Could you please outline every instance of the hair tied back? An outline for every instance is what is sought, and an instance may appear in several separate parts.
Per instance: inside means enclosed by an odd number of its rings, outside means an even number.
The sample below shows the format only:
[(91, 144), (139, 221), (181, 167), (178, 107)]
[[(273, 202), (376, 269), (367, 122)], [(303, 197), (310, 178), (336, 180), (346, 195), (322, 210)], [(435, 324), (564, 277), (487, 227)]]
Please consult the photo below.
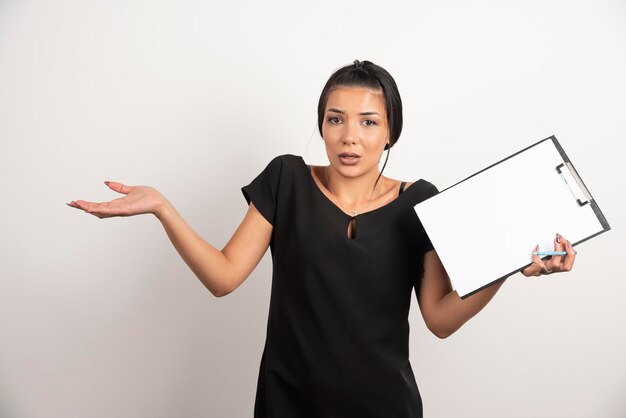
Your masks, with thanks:
[(362, 62), (357, 59), (357, 60), (354, 61), (354, 64), (356, 69), (361, 69), (362, 71), (363, 67), (363, 62)]

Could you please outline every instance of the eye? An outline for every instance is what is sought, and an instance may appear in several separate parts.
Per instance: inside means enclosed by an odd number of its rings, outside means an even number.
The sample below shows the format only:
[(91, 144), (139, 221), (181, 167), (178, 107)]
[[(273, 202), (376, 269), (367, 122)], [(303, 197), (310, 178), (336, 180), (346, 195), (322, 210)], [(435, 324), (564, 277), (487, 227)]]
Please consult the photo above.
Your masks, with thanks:
[(364, 120), (363, 123), (364, 124), (367, 126), (374, 126), (378, 124), (375, 121), (371, 120), (367, 119), (369, 120)]
[(331, 124), (337, 124), (341, 123), (341, 118), (340, 118), (336, 116), (332, 116), (327, 119), (327, 121)]

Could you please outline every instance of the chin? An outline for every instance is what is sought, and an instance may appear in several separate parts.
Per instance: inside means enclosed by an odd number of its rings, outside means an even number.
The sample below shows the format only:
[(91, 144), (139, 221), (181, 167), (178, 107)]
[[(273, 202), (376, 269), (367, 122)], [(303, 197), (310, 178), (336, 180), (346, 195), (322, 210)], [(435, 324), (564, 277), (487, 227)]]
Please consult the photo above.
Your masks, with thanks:
[(371, 171), (375, 167), (369, 167), (365, 161), (358, 161), (356, 164), (350, 165), (342, 163), (340, 160), (337, 160), (331, 164), (334, 170), (346, 177), (358, 177), (367, 173)]

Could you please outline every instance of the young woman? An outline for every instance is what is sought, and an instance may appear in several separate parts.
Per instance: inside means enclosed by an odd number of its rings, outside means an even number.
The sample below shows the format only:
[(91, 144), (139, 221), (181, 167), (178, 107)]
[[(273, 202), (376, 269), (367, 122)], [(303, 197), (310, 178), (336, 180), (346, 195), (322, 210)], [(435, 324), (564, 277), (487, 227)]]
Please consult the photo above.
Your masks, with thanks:
[[(452, 290), (449, 279), (412, 206), (437, 193), (437, 189), (427, 181), (403, 182), (383, 176), (378, 166), (384, 151), (393, 148), (402, 130), (402, 105), (396, 83), (386, 70), (368, 61), (356, 61), (332, 74), (323, 90), (318, 105), (318, 125), (330, 162), (329, 166), (308, 166), (301, 157), (290, 155), (277, 156), (250, 184), (241, 189), (249, 205), (245, 218), (221, 252), (196, 234), (161, 193), (151, 187), (106, 182), (111, 189), (126, 196), (102, 204), (78, 200), (68, 204), (101, 218), (151, 213), (158, 217), (179, 254), (208, 289), (219, 298), (235, 290), (252, 271), (270, 246), (273, 257), (273, 275), (266, 343), (260, 365), (254, 416), (275, 418), (314, 417), (379, 417), (410, 418), (422, 417), (422, 404), (409, 359), (409, 311), (411, 290), (415, 288), (420, 310), (429, 329), (440, 339), (451, 335), (486, 305), (502, 285), (501, 280), (463, 300)], [(568, 255), (544, 261), (533, 255), (533, 263), (522, 271), (526, 277), (571, 270), (576, 255), (568, 241), (557, 234), (553, 245), (556, 251), (566, 251)]]

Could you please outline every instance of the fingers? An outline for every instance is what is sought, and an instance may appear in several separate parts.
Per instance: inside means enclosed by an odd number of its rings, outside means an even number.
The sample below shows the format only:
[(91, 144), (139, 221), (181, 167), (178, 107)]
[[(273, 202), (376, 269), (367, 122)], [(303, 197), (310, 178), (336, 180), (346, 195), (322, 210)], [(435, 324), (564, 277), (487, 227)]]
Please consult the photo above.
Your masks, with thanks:
[(98, 203), (78, 200), (67, 203), (68, 205), (82, 210), (99, 218), (108, 218), (108, 217), (124, 215), (124, 208), (122, 199), (115, 199), (114, 201)]
[(84, 211), (100, 218), (106, 214), (103, 211), (103, 204), (99, 203), (89, 202), (81, 200), (76, 200), (68, 203), (68, 205)]
[[(124, 208), (129, 205), (124, 205), (123, 197), (111, 201), (98, 203), (81, 200), (72, 201), (66, 204), (71, 207), (82, 210), (95, 216), (101, 218), (124, 215)], [(115, 191), (126, 195), (134, 189), (134, 186), (129, 186), (122, 183), (110, 181), (103, 182), (111, 189)]]
[(539, 249), (538, 244), (535, 248), (532, 254), (532, 264), (521, 271), (526, 277), (543, 275), (560, 272), (566, 272), (571, 271), (577, 254), (569, 241), (559, 234), (556, 234), (554, 242), (554, 251), (564, 251), (567, 253), (565, 256), (557, 255), (542, 260), (536, 253)]
[(543, 261), (536, 253), (539, 249), (539, 245), (536, 245), (531, 256), (532, 258), (532, 264), (522, 270), (522, 274), (527, 277), (535, 276), (539, 276), (543, 273), (541, 272), (546, 270), (546, 267)]
[[(547, 259), (546, 265), (548, 266), (548, 270), (553, 270), (560, 271), (561, 262), (563, 257), (557, 255), (551, 257), (548, 261)], [(553, 243), (554, 251), (564, 251), (564, 247), (563, 238), (559, 233), (557, 233)]]
[(134, 187), (122, 184), (123, 183), (108, 181), (103, 182), (110, 188), (115, 191), (123, 194), (127, 194), (131, 192)]
[(549, 269), (553, 270), (555, 272), (566, 272), (571, 271), (576, 257), (576, 252), (573, 248), (570, 242), (561, 235), (557, 234), (554, 245), (555, 251), (564, 251), (568, 254), (564, 256), (554, 256), (549, 260), (546, 263)]
[(572, 268), (575, 261), (576, 256), (576, 252), (573, 248), (571, 244), (568, 240), (565, 240), (565, 251), (567, 251), (567, 255), (565, 257), (563, 261), (562, 269), (561, 271), (569, 272)]

